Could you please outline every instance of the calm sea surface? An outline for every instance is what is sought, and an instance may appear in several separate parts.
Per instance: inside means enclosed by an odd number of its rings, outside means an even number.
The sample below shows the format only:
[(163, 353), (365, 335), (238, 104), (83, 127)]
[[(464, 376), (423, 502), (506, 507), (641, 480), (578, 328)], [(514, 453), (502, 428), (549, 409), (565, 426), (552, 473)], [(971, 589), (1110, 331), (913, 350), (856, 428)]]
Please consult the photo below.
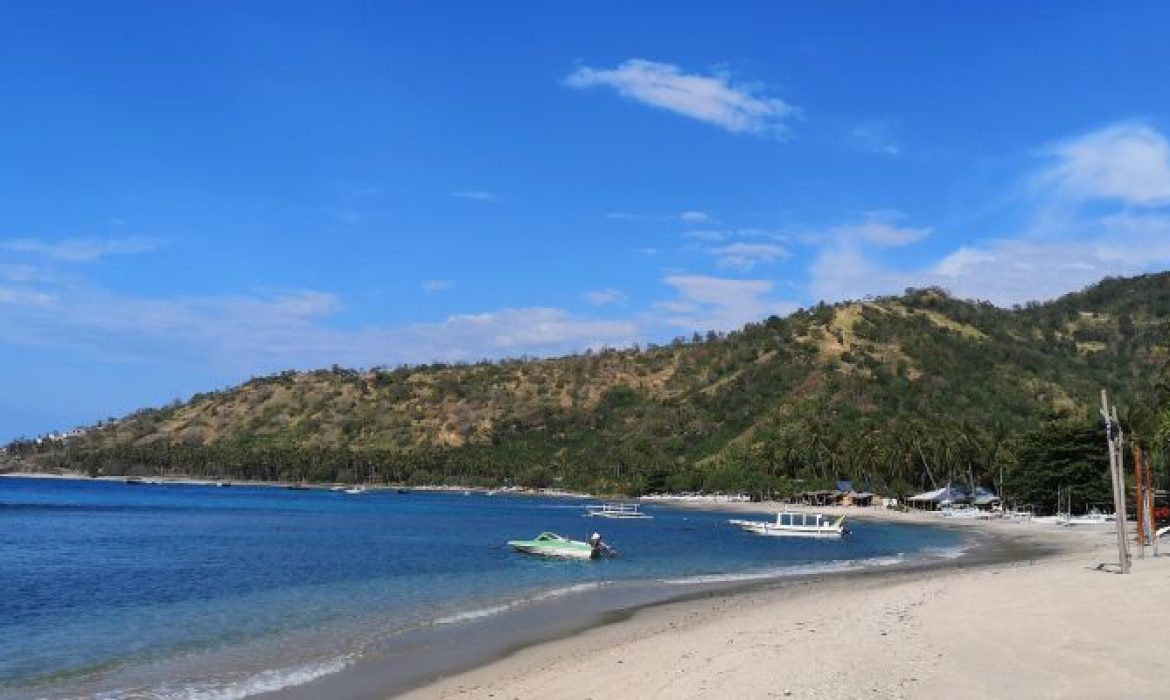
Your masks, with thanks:
[[(886, 565), (917, 556), (954, 556), (960, 541), (952, 532), (912, 526), (853, 522), (853, 535), (837, 542), (754, 537), (725, 524), (728, 515), (645, 505), (653, 520), (619, 521), (583, 517), (585, 500), (433, 492), (348, 494), (260, 487), (126, 484), (114, 482), (1, 478), (0, 483), (0, 697), (235, 698), (296, 685), (349, 667), (370, 649), (439, 627), (477, 624), (485, 618), (519, 614), (527, 606), (613, 594), (633, 585), (669, 593), (712, 583)], [(596, 529), (621, 553), (620, 559), (595, 562), (547, 561), (514, 553), (504, 543), (510, 539), (527, 539), (547, 529), (581, 540)]]

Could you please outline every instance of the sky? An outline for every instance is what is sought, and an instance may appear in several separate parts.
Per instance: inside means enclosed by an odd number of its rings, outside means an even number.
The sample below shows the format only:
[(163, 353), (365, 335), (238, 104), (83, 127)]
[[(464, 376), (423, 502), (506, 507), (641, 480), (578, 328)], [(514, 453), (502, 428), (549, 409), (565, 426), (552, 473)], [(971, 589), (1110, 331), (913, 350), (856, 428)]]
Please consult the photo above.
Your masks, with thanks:
[(452, 3), (448, 2), (46, 2), (0, 3), (0, 441), (83, 425), (287, 369), (382, 366), (552, 356), (732, 329), (804, 307), (930, 285), (1006, 307), (1053, 298), (1109, 277), (1170, 269), (1170, 7), (1163, 3), (999, 2)]

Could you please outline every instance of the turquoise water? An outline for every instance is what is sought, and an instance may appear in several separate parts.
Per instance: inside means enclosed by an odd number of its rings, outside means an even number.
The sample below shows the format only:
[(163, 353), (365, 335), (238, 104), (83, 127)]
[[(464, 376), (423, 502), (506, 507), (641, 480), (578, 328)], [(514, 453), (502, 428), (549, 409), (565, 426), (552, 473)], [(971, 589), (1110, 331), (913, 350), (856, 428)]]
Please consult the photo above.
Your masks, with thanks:
[[(513, 614), (532, 604), (594, 596), (634, 584), (666, 591), (710, 583), (885, 565), (913, 556), (954, 556), (959, 538), (948, 531), (892, 524), (853, 523), (853, 535), (837, 542), (754, 537), (725, 524), (728, 514), (645, 506), (653, 520), (623, 521), (584, 518), (584, 500), (438, 492), (346, 494), (259, 487), (220, 488), (188, 485), (134, 485), (112, 482), (4, 478), (0, 488), (0, 697), (135, 697), (234, 698), (298, 684), (346, 668), (371, 648), (436, 626), (473, 625), (487, 617)], [(619, 559), (594, 562), (547, 561), (512, 553), (505, 541), (528, 538), (545, 529), (583, 540), (594, 529), (622, 553)]]

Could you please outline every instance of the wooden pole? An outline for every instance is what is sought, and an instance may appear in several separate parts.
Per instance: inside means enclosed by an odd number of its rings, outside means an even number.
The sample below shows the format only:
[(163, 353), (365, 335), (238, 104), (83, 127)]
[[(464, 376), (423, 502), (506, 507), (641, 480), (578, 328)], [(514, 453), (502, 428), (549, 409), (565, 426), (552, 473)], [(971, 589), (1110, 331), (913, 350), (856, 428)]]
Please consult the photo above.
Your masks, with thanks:
[[(1128, 506), (1126, 481), (1123, 456), (1124, 452), (1125, 436), (1118, 418), (1117, 407), (1114, 403), (1110, 408), (1113, 426), (1116, 426), (1117, 436), (1116, 440), (1118, 489), (1121, 512), (1118, 516), (1122, 536), (1124, 541), (1128, 520)], [(1130, 566), (1130, 557), (1127, 544), (1125, 549), (1126, 561), (1125, 573), (1128, 573)]]
[(1158, 540), (1156, 536), (1157, 525), (1154, 513), (1155, 511), (1155, 497), (1156, 481), (1154, 477), (1153, 464), (1152, 458), (1150, 452), (1145, 452), (1145, 473), (1147, 481), (1146, 496), (1147, 494), (1147, 503), (1145, 511), (1147, 520), (1147, 530), (1153, 549), (1152, 556), (1157, 557), (1159, 553)]
[(1112, 481), (1117, 531), (1119, 563), (1122, 574), (1128, 574), (1130, 565), (1125, 534), (1125, 509), (1124, 486), (1119, 466), (1120, 446), (1122, 438), (1120, 428), (1115, 421), (1116, 409), (1110, 410), (1106, 390), (1101, 390), (1101, 414), (1105, 423), (1110, 462), (1110, 469)]
[(1143, 474), (1142, 455), (1140, 447), (1134, 443), (1131, 447), (1133, 460), (1135, 480), (1135, 491), (1136, 541), (1140, 560), (1145, 558), (1146, 532), (1144, 516), (1145, 496), (1144, 492), (1145, 482)]

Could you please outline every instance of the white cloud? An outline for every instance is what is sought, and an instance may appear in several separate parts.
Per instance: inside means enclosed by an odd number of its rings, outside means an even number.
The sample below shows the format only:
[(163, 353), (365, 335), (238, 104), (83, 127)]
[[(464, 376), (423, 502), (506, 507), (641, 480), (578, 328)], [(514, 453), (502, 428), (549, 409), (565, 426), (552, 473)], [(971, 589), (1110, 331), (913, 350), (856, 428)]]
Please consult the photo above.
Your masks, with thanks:
[(23, 283), (43, 280), (49, 277), (48, 273), (40, 268), (29, 265), (0, 264), (0, 279), (8, 282)]
[(725, 74), (708, 75), (685, 74), (675, 65), (632, 58), (612, 69), (579, 68), (566, 78), (565, 85), (576, 88), (603, 86), (611, 87), (627, 98), (718, 126), (730, 132), (760, 135), (783, 133), (785, 120), (796, 117), (799, 111), (778, 98), (763, 95), (753, 86), (732, 85)]
[(712, 218), (707, 214), (700, 211), (684, 211), (679, 215), (679, 219), (688, 224), (700, 224), (709, 222)]
[(599, 290), (589, 291), (585, 293), (586, 300), (593, 305), (600, 306), (623, 303), (626, 301), (626, 295), (619, 291), (611, 288), (607, 288)]
[(117, 294), (101, 289), (59, 285), (49, 288), (0, 287), (0, 343), (67, 348), (76, 353), (108, 360), (154, 362), (164, 357), (170, 363), (212, 366), (247, 375), (294, 367), (356, 366), (443, 361), (473, 361), (485, 358), (556, 355), (592, 347), (629, 345), (640, 339), (640, 323), (627, 320), (596, 320), (553, 308), (511, 308), (482, 313), (454, 315), (438, 322), (348, 328), (335, 325), (345, 303), (336, 295), (310, 290), (271, 294), (170, 298), (146, 298)]
[(429, 293), (435, 293), (447, 291), (454, 288), (454, 282), (449, 280), (435, 279), (430, 280), (426, 280), (422, 282), (422, 288)]
[(1088, 230), (1064, 237), (1024, 237), (992, 239), (960, 246), (934, 262), (915, 269), (899, 270), (879, 264), (851, 239), (821, 250), (811, 266), (811, 290), (816, 298), (834, 301), (859, 298), (871, 294), (896, 294), (908, 287), (941, 286), (958, 297), (985, 300), (1004, 306), (1051, 299), (1078, 290), (1109, 276), (1132, 275), (1170, 266), (1170, 216), (1119, 214), (1096, 220)]
[(891, 136), (889, 124), (879, 121), (860, 125), (854, 128), (851, 133), (854, 139), (861, 148), (872, 153), (889, 156), (896, 156), (901, 154), (901, 148)]
[(727, 269), (748, 270), (758, 264), (765, 264), (790, 258), (790, 254), (784, 247), (773, 244), (753, 244), (740, 242), (731, 244), (713, 249), (712, 253), (716, 256), (716, 267)]
[(56, 299), (50, 294), (18, 287), (0, 287), (0, 305), (50, 307)]
[(0, 242), (0, 248), (16, 252), (28, 253), (66, 262), (91, 262), (109, 255), (150, 252), (161, 246), (161, 240), (139, 237), (130, 238), (108, 239), (85, 238), (81, 239), (68, 239), (57, 242), (49, 242), (31, 238), (10, 239)]
[(897, 222), (905, 217), (902, 213), (892, 210), (876, 210), (867, 213), (863, 223), (836, 227), (832, 231), (837, 238), (847, 238), (861, 240), (875, 245), (892, 247), (905, 245), (919, 241), (929, 236), (931, 232), (931, 228), (911, 228), (898, 226)]
[(498, 194), (489, 191), (477, 190), (471, 190), (469, 191), (460, 191), (451, 193), (453, 197), (475, 201), (484, 202), (492, 202), (498, 200)]
[(683, 232), (682, 237), (691, 239), (711, 242), (724, 240), (728, 235), (728, 231), (718, 230), (694, 230)]
[(633, 343), (637, 334), (637, 325), (628, 321), (601, 321), (575, 317), (562, 309), (536, 307), (517, 309), (504, 309), (494, 312), (451, 316), (442, 323), (410, 325), (402, 335), (418, 340), (430, 352), (446, 348), (465, 359), (488, 356), (561, 353), (587, 345), (625, 346)]
[(738, 329), (748, 322), (757, 322), (771, 315), (784, 315), (796, 310), (800, 305), (794, 302), (772, 299), (773, 282), (766, 280), (740, 280), (697, 275), (670, 275), (663, 281), (677, 292), (679, 298), (656, 303), (655, 310), (673, 315), (658, 319), (670, 326), (691, 330), (713, 330), (722, 331)]
[(1068, 140), (1049, 148), (1045, 152), (1052, 162), (1035, 176), (1034, 181), (1042, 193), (1053, 192), (1074, 202), (1094, 200), (1119, 200), (1132, 205), (1155, 206), (1170, 204), (1170, 144), (1162, 134), (1147, 126), (1136, 123), (1122, 123)]

